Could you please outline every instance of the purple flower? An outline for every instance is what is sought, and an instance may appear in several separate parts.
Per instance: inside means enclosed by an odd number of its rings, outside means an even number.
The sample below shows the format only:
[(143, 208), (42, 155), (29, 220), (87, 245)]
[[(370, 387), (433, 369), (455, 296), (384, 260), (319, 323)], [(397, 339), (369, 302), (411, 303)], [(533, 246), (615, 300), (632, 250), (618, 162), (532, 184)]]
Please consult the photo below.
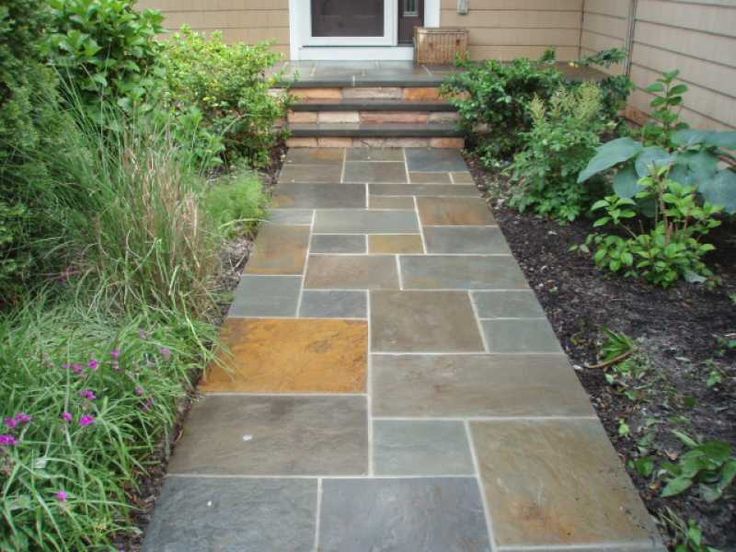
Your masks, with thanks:
[(145, 403), (141, 406), (142, 410), (147, 412), (151, 410), (154, 404), (154, 399), (152, 398), (148, 398)]
[(88, 366), (91, 370), (95, 371), (99, 368), (100, 364), (98, 360), (93, 358), (88, 362)]
[(2, 434), (4, 435), (0, 435), (0, 446), (13, 446), (17, 445), (19, 441), (13, 436), (12, 435)]
[(172, 350), (166, 347), (162, 347), (159, 352), (164, 359), (164, 360), (169, 361), (172, 356)]
[(73, 415), (69, 412), (68, 411), (64, 411), (61, 416), (62, 420), (67, 423), (71, 422), (73, 419)]
[(12, 417), (5, 418), (4, 423), (9, 429), (15, 429), (18, 425), (30, 423), (33, 417), (23, 412), (21, 412)]
[(135, 390), (135, 394), (139, 396), (140, 396), (144, 395), (145, 391), (144, 390), (141, 386), (136, 386)]
[(79, 425), (85, 427), (94, 424), (96, 420), (93, 416), (89, 415), (84, 415), (80, 417), (79, 421)]
[(81, 397), (90, 401), (94, 401), (96, 398), (96, 396), (93, 390), (89, 389), (86, 389), (79, 392), (80, 397)]
[(56, 499), (60, 502), (66, 502), (68, 499), (68, 494), (67, 492), (63, 490), (59, 490), (55, 495)]
[(121, 352), (120, 350), (116, 349), (115, 349), (110, 352), (110, 356), (114, 359), (112, 360), (117, 360), (120, 358)]
[(83, 365), (78, 363), (75, 363), (70, 366), (72, 370), (75, 374), (79, 375), (83, 373), (84, 369)]

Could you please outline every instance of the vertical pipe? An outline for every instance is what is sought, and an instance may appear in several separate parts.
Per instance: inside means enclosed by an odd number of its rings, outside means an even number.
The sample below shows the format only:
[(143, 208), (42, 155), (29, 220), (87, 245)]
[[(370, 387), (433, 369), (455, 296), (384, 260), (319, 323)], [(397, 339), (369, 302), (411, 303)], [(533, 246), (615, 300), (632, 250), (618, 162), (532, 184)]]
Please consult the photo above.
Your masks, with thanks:
[(626, 50), (627, 54), (624, 68), (626, 76), (630, 76), (632, 61), (632, 51), (635, 32), (638, 0), (630, 0), (629, 3), (628, 19), (627, 34), (624, 46)]

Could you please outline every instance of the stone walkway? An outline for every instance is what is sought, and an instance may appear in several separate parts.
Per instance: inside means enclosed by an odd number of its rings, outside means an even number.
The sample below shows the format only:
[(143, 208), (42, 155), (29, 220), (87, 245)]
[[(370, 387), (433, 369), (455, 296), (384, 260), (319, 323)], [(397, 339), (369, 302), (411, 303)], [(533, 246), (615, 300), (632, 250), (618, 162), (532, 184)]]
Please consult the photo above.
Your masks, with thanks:
[(214, 367), (201, 387), (203, 398), (193, 407), (169, 467), (169, 474), (144, 542), (147, 551), (391, 551), (452, 552), (546, 550), (625, 551), (663, 550), (654, 527), (484, 201), (480, 197), (457, 150), (397, 149), (296, 149), (289, 152), (276, 189), (271, 222), (263, 226), (222, 332), (232, 354), (222, 357), (227, 368)]

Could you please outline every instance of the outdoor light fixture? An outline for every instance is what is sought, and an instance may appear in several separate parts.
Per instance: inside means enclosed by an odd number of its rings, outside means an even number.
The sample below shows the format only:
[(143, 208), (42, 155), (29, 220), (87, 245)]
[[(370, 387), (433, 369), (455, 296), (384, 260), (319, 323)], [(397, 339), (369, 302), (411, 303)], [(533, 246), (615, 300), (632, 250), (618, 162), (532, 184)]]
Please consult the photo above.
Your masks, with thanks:
[(457, 5), (457, 13), (461, 15), (467, 15), (469, 10), (469, 0), (458, 0)]

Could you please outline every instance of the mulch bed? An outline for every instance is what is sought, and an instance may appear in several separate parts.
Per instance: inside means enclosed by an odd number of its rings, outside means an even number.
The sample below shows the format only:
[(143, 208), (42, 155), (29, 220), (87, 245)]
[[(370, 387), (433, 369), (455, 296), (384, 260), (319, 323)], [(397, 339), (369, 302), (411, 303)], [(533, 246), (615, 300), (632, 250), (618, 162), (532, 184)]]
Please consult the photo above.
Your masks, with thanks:
[[(540, 301), (607, 431), (614, 446), (624, 462), (637, 456), (637, 443), (647, 419), (657, 420), (649, 431), (656, 431), (654, 443), (663, 454), (677, 455), (681, 450), (680, 442), (670, 433), (674, 428), (704, 439), (722, 439), (736, 446), (736, 350), (726, 348), (725, 340), (736, 336), (736, 223), (724, 224), (710, 235), (717, 250), (706, 260), (721, 280), (720, 286), (710, 290), (701, 285), (680, 284), (666, 290), (599, 271), (589, 256), (570, 251), (571, 245), (583, 243), (592, 228), (590, 219), (564, 225), (529, 214), (520, 214), (504, 205), (505, 178), (483, 171), (473, 157), (468, 160), (479, 188), (485, 193), (513, 253)], [(643, 478), (629, 468), (629, 473), (651, 513), (660, 519), (668, 508), (685, 520), (694, 519), (701, 525), (708, 544), (723, 550), (736, 550), (736, 502), (732, 485), (730, 496), (708, 505), (692, 493), (665, 499), (658, 497), (662, 483)], [(639, 348), (652, 366), (646, 377), (647, 390), (644, 400), (631, 401), (606, 382), (604, 369), (587, 367), (597, 363), (603, 326), (640, 340)], [(709, 388), (706, 384), (709, 373), (715, 369), (722, 373), (722, 382)], [(619, 420), (625, 420), (631, 428), (631, 436), (619, 436)]]

